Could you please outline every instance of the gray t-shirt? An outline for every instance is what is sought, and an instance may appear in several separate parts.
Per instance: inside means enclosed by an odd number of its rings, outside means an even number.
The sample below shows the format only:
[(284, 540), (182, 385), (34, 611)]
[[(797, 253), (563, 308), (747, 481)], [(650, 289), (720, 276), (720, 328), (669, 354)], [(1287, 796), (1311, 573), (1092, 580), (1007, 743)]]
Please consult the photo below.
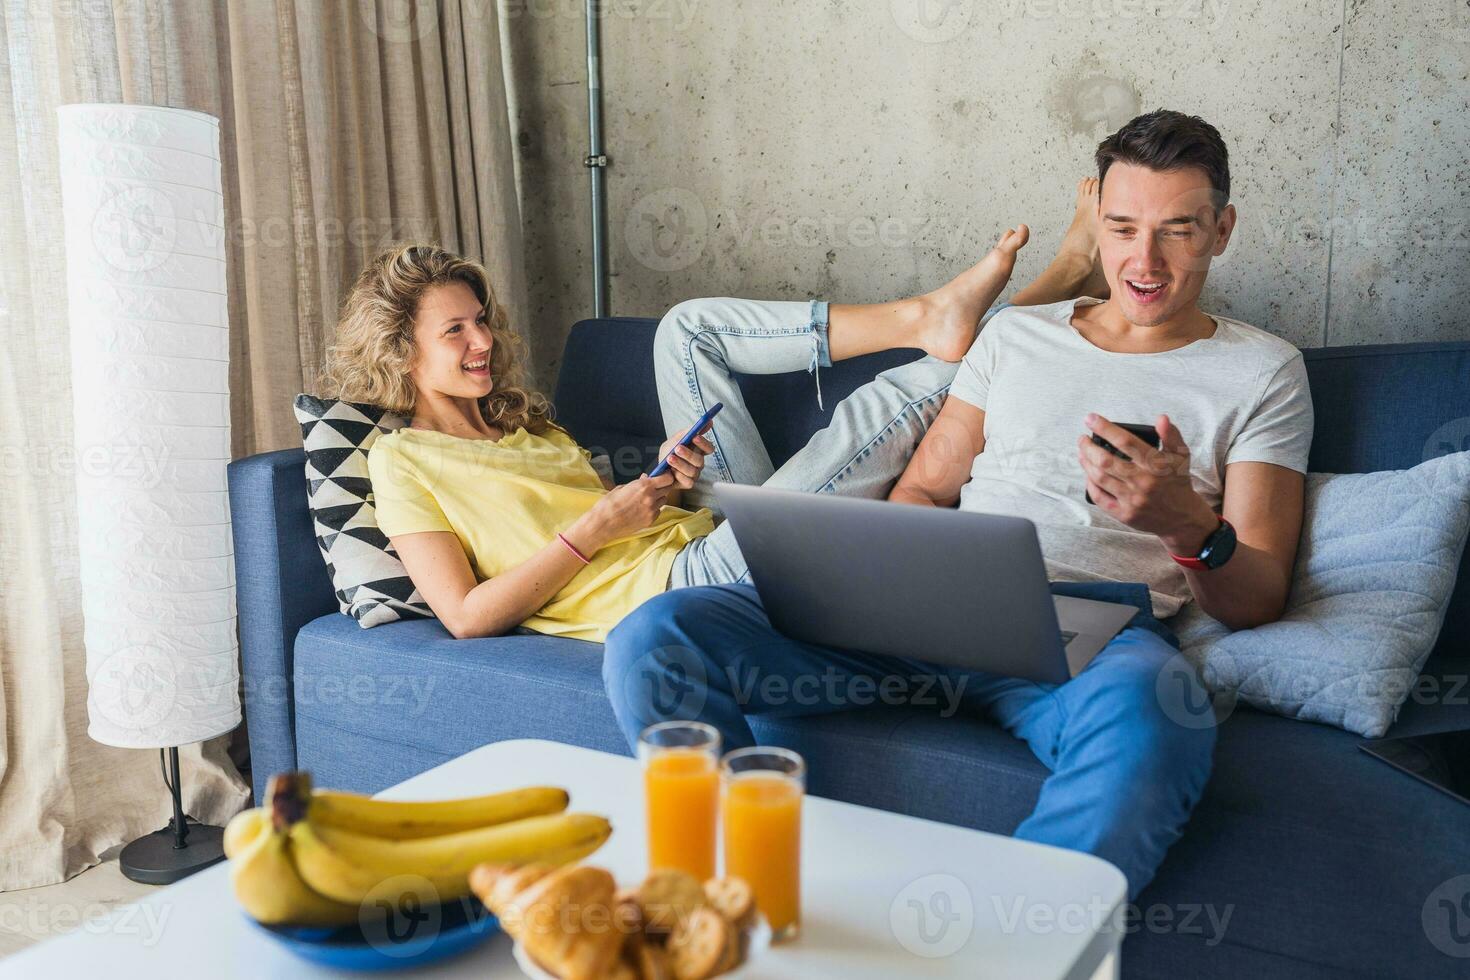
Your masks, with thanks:
[(1141, 581), (1149, 586), (1156, 617), (1172, 616), (1192, 597), (1184, 574), (1155, 535), (1134, 530), (1084, 500), (1085, 480), (1075, 447), (1088, 411), (1116, 422), (1152, 424), (1158, 414), (1168, 414), (1190, 448), (1192, 486), (1218, 512), (1222, 507), (1226, 465), (1246, 461), (1273, 463), (1305, 474), (1313, 430), (1313, 412), (1303, 357), (1291, 344), (1257, 328), (1216, 315), (1214, 335), (1168, 352), (1142, 354), (1107, 352), (1088, 341), (1070, 324), (1075, 305), (1100, 302), (1086, 299), (1041, 306), (1008, 308), (991, 319), (961, 363), (949, 394), (984, 410), (985, 449), (974, 460), (970, 481), (962, 488), (959, 509), (1025, 517), (1035, 522), (1050, 578), (1057, 581)]

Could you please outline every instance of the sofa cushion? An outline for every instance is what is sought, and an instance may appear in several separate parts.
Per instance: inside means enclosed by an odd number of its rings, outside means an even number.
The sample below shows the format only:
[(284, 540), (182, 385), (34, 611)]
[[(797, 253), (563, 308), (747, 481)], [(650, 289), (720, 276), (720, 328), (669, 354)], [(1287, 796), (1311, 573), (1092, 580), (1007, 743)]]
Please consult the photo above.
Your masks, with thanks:
[[(437, 620), (401, 621), (368, 631), (358, 630), (346, 616), (328, 615), (306, 624), (298, 634), (293, 661), (298, 762), (326, 785), (372, 792), (483, 744), (513, 738), (543, 738), (628, 755), (602, 684), (602, 645), (526, 632), (494, 639), (454, 640)], [(885, 786), (899, 785), (919, 803), (926, 780), (922, 766), (906, 772), (877, 750), (861, 767), (840, 764), (854, 744), (885, 745), (905, 720), (903, 713), (876, 709), (826, 718), (817, 724), (801, 726), (801, 750), (822, 764), (812, 766), (812, 792), (850, 799), (878, 775)], [(997, 758), (1000, 770), (1045, 773), (1022, 744), (987, 724), (965, 739), (984, 759)], [(788, 722), (756, 718), (752, 725), (758, 737), (796, 738)], [(956, 801), (952, 812), (962, 812), (965, 801)]]
[(1408, 470), (1364, 474), (1308, 475), (1305, 521), (1286, 614), (1277, 622), (1233, 633), (1191, 604), (1171, 622), (1187, 657), (1200, 667), (1204, 682), (1215, 693), (1290, 717), (1330, 724), (1374, 738), (1387, 732), (1436, 643), (1455, 581), (1470, 524), (1470, 451), (1436, 458)]

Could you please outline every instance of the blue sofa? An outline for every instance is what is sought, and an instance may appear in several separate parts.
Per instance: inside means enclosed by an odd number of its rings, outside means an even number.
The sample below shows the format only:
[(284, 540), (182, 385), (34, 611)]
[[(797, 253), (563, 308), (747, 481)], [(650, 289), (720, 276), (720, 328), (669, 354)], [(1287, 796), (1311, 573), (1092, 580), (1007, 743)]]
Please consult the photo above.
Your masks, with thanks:
[[(1470, 809), (1360, 752), (1353, 734), (1240, 708), (1222, 725), (1212, 781), (1187, 831), (1139, 902), (1154, 913), (1124, 940), (1124, 970), (1131, 977), (1209, 977), (1466, 976), (1466, 961), (1451, 958), (1428, 941), (1421, 919), (1428, 896), (1442, 881), (1470, 871)], [(246, 709), (256, 795), (270, 773), (297, 767), (312, 770), (320, 784), (373, 792), (488, 742), (519, 737), (546, 738), (622, 754), (627, 751), (602, 691), (599, 644), (527, 634), (457, 642), (435, 621), (406, 621), (366, 630), (339, 612), (308, 518), (302, 451), (289, 449), (235, 461), (230, 467)], [(927, 710), (878, 707), (813, 720), (754, 720), (758, 738), (792, 747), (809, 758), (813, 793), (995, 832), (1010, 832), (1030, 810), (1047, 771), (1021, 743), (976, 717), (938, 718)], [(1311, 467), (1317, 471), (1356, 472), (1410, 467), (1425, 458), (1427, 440), (1445, 423), (1470, 417), (1470, 342), (1318, 349), (1306, 352), (1318, 420)], [(580, 322), (569, 335), (556, 399), (560, 419), (583, 444), (609, 452), (621, 480), (648, 464), (662, 437), (651, 364), (652, 319), (609, 319)], [(1391, 734), (1470, 727), (1470, 654), (1470, 578), (1463, 568), (1438, 649), (1425, 669), (1441, 696), (1410, 700)], [(778, 465), (824, 423), (807, 374), (743, 378), (743, 390)], [(822, 369), (827, 405), (914, 352), (888, 352)], [(1206, 907), (1230, 916), (1222, 939), (1207, 927)]]

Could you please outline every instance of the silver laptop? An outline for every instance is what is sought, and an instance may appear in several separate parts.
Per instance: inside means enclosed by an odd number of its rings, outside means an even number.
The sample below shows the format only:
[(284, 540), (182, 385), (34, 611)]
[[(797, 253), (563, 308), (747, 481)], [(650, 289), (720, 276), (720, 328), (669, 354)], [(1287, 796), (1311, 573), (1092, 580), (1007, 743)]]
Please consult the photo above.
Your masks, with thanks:
[(770, 621), (781, 633), (803, 642), (938, 663), (1049, 683), (1061, 683), (1078, 674), (1138, 611), (1134, 606), (1051, 594), (1034, 524), (1021, 518), (719, 483), (714, 492), (732, 528)]

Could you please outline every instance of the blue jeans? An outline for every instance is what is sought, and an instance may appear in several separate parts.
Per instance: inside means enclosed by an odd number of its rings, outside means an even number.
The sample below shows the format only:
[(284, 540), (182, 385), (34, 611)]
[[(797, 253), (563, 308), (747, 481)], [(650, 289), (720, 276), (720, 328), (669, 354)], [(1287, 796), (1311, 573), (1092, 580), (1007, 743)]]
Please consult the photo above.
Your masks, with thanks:
[[(682, 496), (684, 508), (707, 507), (720, 514), (712, 486), (723, 481), (797, 491), (882, 499), (899, 477), (942, 405), (958, 365), (927, 356), (881, 373), (832, 408), (829, 424), (778, 469), (772, 463), (734, 374), (772, 374), (807, 370), (815, 375), (816, 397), (821, 406), (820, 367), (832, 365), (827, 338), (829, 305), (823, 301), (762, 301), (734, 298), (706, 298), (681, 302), (662, 317), (654, 341), (654, 365), (662, 414), (668, 434), (681, 433), (717, 401), (726, 405), (709, 432), (715, 449), (696, 484)], [(670, 588), (732, 583), (744, 580), (748, 570), (730, 527), (722, 524), (710, 535), (692, 541), (678, 554), (670, 574)], [(982, 316), (982, 324), (1006, 304), (1000, 303)]]
[(1019, 838), (1092, 853), (1121, 868), (1133, 897), (1149, 882), (1170, 845), (1178, 838), (1208, 779), (1215, 737), (1213, 709), (1193, 670), (1179, 657), (1173, 633), (1152, 617), (1146, 586), (1121, 583), (1055, 583), (1054, 592), (1136, 605), (1141, 612), (1078, 676), (1058, 686), (903, 659), (864, 654), (790, 640), (773, 628), (752, 585), (718, 585), (673, 590), (649, 600), (612, 631), (605, 647), (604, 680), (617, 720), (631, 747), (645, 726), (671, 719), (700, 720), (720, 729), (728, 749), (755, 744), (745, 714), (791, 717), (843, 711), (855, 679), (863, 679), (868, 692), (898, 692), (922, 677), (932, 682), (924, 690), (951, 692), (963, 707), (977, 711), (1025, 742), (1051, 771), (1032, 814), (1013, 832)]

